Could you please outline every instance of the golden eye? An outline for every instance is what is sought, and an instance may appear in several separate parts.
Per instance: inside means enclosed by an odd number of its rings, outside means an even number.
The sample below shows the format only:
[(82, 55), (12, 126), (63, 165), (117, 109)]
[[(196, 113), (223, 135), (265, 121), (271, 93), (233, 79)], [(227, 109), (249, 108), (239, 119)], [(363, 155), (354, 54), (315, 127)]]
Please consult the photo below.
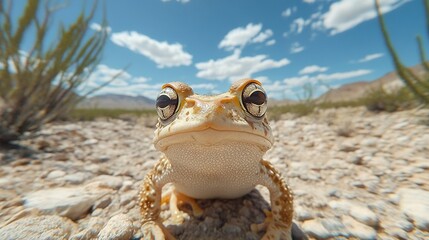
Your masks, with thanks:
[(259, 85), (255, 83), (249, 83), (244, 89), (242, 93), (242, 104), (246, 111), (253, 116), (259, 118), (263, 117), (266, 112), (267, 108), (267, 97), (265, 92), (263, 88)]
[(160, 92), (156, 100), (156, 108), (158, 115), (159, 116), (161, 120), (166, 120), (171, 117), (175, 114), (178, 107), (178, 102), (179, 102), (177, 93), (176, 92), (173, 88), (167, 87)]

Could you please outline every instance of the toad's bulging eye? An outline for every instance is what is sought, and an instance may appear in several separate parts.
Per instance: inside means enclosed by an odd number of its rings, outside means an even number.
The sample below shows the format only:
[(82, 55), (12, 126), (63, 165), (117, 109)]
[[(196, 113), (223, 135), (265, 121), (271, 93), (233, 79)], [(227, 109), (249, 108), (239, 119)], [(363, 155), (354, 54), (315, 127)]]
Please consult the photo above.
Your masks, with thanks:
[(158, 115), (159, 116), (161, 120), (166, 120), (175, 114), (176, 111), (178, 107), (178, 96), (175, 90), (169, 87), (166, 87), (161, 91), (156, 100), (156, 107)]
[(259, 118), (263, 117), (267, 109), (267, 97), (265, 92), (263, 88), (259, 85), (255, 83), (249, 83), (244, 89), (242, 93), (242, 104), (247, 112), (253, 116)]

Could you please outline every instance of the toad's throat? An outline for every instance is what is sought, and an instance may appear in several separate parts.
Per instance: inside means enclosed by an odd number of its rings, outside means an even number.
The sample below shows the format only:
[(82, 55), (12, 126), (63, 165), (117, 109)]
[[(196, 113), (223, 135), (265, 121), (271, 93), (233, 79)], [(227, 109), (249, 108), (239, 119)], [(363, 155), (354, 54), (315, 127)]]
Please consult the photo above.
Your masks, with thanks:
[(270, 141), (266, 138), (259, 135), (247, 132), (242, 131), (222, 130), (217, 130), (210, 128), (198, 131), (182, 132), (159, 139), (154, 143), (156, 148), (160, 150), (165, 152), (170, 147), (174, 145), (180, 144), (187, 143), (193, 144), (192, 148), (203, 146), (208, 147), (218, 145), (228, 145), (233, 142), (237, 142), (246, 145), (251, 145), (256, 148), (260, 151), (267, 151), (272, 145)]
[(249, 191), (256, 185), (257, 181), (254, 177), (258, 175), (263, 152), (252, 144), (246, 144), (241, 141), (234, 141), (227, 144), (219, 144), (207, 146), (188, 143), (176, 144), (169, 147), (165, 153), (171, 164), (174, 170), (172, 174), (175, 175), (174, 179), (180, 179), (174, 182), (179, 191), (196, 198), (212, 198), (216, 197), (223, 198), (233, 198), (241, 196)]

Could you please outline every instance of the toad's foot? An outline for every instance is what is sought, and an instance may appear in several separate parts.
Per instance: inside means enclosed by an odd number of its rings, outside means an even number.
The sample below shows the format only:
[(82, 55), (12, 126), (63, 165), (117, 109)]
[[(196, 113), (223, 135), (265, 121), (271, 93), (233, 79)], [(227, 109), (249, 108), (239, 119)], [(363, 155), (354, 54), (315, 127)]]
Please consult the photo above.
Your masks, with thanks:
[(142, 227), (143, 238), (141, 239), (147, 240), (175, 240), (175, 237), (171, 235), (168, 231), (163, 225), (164, 224), (160, 223), (154, 221), (151, 221), (144, 223)]
[(252, 224), (251, 227), (251, 231), (256, 234), (259, 232), (264, 231), (266, 231), (268, 226), (273, 220), (271, 211), (270, 211), (266, 209), (263, 210), (266, 216), (266, 217), (263, 223), (256, 224)]
[(256, 234), (257, 233), (261, 231), (266, 231), (266, 232), (262, 238), (263, 240), (282, 239), (291, 239), (291, 230), (285, 230), (285, 226), (277, 226), (274, 224), (273, 215), (271, 211), (264, 209), (264, 214), (265, 212), (266, 217), (263, 223), (256, 224), (252, 224), (251, 227), (251, 231)]
[(191, 206), (193, 214), (195, 217), (199, 217), (203, 215), (203, 210), (199, 207), (198, 203), (193, 199), (181, 193), (174, 190), (173, 190), (163, 195), (162, 200), (162, 204), (165, 203), (169, 202), (170, 211), (172, 215), (171, 219), (174, 223), (179, 224), (183, 223), (184, 219), (188, 217), (188, 215), (180, 210), (179, 211), (178, 205), (181, 204), (188, 204)]

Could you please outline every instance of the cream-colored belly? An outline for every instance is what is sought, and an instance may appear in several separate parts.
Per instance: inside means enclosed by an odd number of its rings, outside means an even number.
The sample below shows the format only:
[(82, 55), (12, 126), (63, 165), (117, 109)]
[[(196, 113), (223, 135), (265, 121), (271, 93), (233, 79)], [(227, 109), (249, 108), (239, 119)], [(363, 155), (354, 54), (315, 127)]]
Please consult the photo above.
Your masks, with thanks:
[(259, 166), (263, 153), (258, 147), (250, 144), (244, 144), (240, 142), (230, 142), (228, 143), (218, 144), (209, 146), (192, 143), (177, 144), (169, 147), (166, 154), (173, 168), (172, 179), (173, 183), (178, 191), (194, 198), (204, 199), (211, 198), (236, 198), (244, 195), (252, 190), (256, 184), (259, 172)]

